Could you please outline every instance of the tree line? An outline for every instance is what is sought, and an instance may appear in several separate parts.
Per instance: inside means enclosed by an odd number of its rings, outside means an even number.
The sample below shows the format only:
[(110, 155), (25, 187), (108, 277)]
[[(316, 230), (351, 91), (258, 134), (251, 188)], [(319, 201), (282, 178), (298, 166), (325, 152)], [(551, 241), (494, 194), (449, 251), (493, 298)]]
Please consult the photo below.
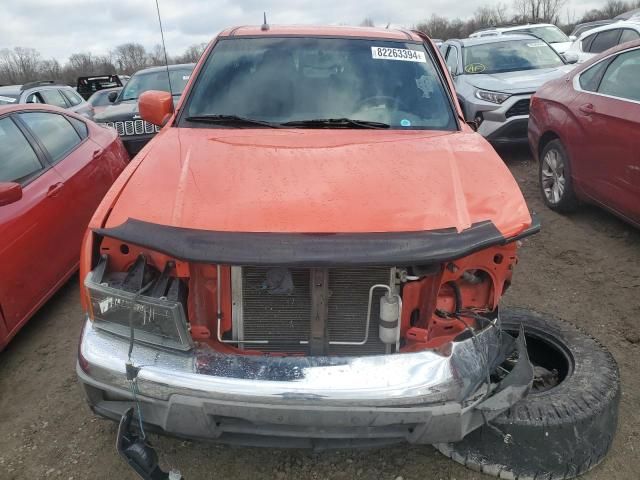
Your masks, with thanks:
[[(71, 55), (66, 63), (62, 64), (56, 59), (44, 59), (36, 49), (25, 47), (17, 47), (0, 49), (0, 85), (22, 84), (33, 80), (55, 80), (74, 86), (78, 77), (105, 74), (118, 74), (129, 75), (143, 68), (165, 64), (164, 51), (159, 44), (148, 50), (140, 43), (125, 43), (117, 46), (106, 55), (95, 55), (89, 52), (75, 53)], [(206, 47), (206, 43), (192, 45), (186, 49), (184, 53), (176, 56), (168, 57), (169, 63), (173, 64), (197, 62)]]
[[(0, 49), (0, 85), (21, 84), (29, 81), (46, 79), (59, 81), (75, 86), (77, 77), (104, 74), (131, 74), (142, 68), (165, 64), (164, 51), (159, 44), (148, 50), (140, 43), (125, 43), (117, 46), (106, 55), (95, 55), (89, 52), (73, 53), (64, 65), (55, 59), (43, 59), (36, 49), (25, 47), (17, 47)], [(465, 38), (471, 33), (482, 28), (500, 25), (530, 23), (552, 23), (558, 25), (568, 34), (577, 23), (612, 18), (627, 11), (640, 7), (640, 0), (607, 0), (602, 8), (589, 10), (581, 18), (577, 18), (565, 9), (568, 0), (512, 0), (511, 4), (501, 3), (491, 6), (482, 6), (476, 9), (472, 17), (465, 20), (458, 18), (451, 19), (434, 14), (428, 19), (418, 23), (413, 27), (435, 38)], [(206, 42), (189, 46), (183, 54), (169, 58), (169, 63), (189, 63), (198, 61), (206, 46)], [(361, 25), (374, 26), (374, 20), (365, 17)], [(562, 18), (562, 12), (566, 12), (566, 18)]]

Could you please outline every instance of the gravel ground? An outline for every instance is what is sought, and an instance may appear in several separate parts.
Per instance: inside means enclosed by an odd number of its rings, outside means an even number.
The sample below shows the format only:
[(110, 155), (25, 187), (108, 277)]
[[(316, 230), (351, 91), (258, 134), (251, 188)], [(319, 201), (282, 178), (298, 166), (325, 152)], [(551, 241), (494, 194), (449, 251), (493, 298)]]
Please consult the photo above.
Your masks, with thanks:
[[(535, 165), (526, 150), (510, 150), (501, 153), (521, 186), (532, 210), (539, 212), (543, 225), (542, 233), (525, 241), (512, 287), (505, 299), (506, 303), (551, 312), (578, 325), (597, 338), (613, 352), (621, 369), (623, 389), (619, 430), (612, 450), (604, 462), (583, 479), (637, 479), (640, 467), (640, 376), (637, 369), (640, 359), (640, 233), (600, 209), (586, 207), (571, 217), (560, 216), (545, 208), (538, 196)], [(117, 456), (114, 448), (115, 424), (94, 418), (84, 405), (74, 370), (81, 315), (78, 300), (78, 281), (75, 277), (39, 312), (0, 355), (0, 479), (70, 479), (135, 478)], [(428, 446), (403, 446), (379, 450), (351, 450), (328, 453), (313, 453), (308, 451), (236, 448), (153, 436), (164, 465), (180, 468), (187, 479), (215, 478), (256, 479), (454, 479), (463, 480), (489, 478), (453, 463)]]

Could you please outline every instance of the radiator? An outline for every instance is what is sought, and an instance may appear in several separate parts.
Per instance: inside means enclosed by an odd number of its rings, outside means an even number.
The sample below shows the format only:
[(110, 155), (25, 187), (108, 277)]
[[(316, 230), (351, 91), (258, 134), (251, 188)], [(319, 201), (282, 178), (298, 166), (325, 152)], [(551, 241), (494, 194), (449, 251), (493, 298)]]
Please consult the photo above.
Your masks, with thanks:
[[(311, 270), (303, 268), (279, 269), (288, 275), (288, 284), (279, 289), (270, 288), (268, 277), (270, 269), (265, 267), (235, 267), (233, 286), (234, 312), (234, 330), (234, 337), (246, 341), (265, 341), (270, 342), (265, 344), (242, 343), (240, 347), (268, 352), (281, 352), (309, 354), (309, 345), (301, 342), (309, 342), (311, 327), (311, 295), (310, 280)], [(367, 314), (369, 290), (373, 284), (389, 284), (390, 267), (329, 268), (328, 335), (328, 341), (358, 342), (364, 340)], [(328, 355), (362, 355), (381, 354), (385, 352), (385, 346), (378, 338), (379, 301), (385, 290), (375, 289), (373, 297), (368, 342), (363, 345), (329, 345)]]

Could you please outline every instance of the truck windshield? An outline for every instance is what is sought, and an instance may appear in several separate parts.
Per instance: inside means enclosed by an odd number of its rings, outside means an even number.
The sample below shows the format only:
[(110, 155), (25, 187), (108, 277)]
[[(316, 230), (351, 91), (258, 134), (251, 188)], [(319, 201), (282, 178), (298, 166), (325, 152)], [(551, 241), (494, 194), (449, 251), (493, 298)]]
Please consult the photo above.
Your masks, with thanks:
[(560, 56), (546, 43), (535, 38), (525, 40), (499, 41), (472, 46), (464, 48), (464, 70), (466, 74), (491, 74), (535, 69), (561, 67), (564, 63)]
[[(143, 72), (133, 75), (122, 90), (119, 101), (130, 100), (136, 100), (140, 95), (146, 91), (153, 90), (169, 91), (169, 84), (166, 69), (152, 72)], [(185, 68), (183, 69), (173, 69), (169, 70), (169, 74), (171, 81), (172, 91), (172, 95), (177, 96), (181, 95), (192, 72), (192, 68)]]
[(217, 122), (206, 123), (206, 117), (232, 117), (261, 122), (299, 128), (323, 128), (327, 127), (360, 128), (376, 124), (388, 128), (453, 130), (457, 128), (452, 105), (431, 58), (421, 43), (309, 37), (265, 38), (237, 38), (220, 40), (207, 59), (188, 98), (182, 125), (197, 126), (192, 120), (199, 120), (198, 126), (225, 126)]
[(541, 27), (536, 27), (527, 29), (515, 30), (511, 32), (515, 34), (524, 32), (533, 34), (541, 38), (548, 43), (557, 43), (570, 42), (570, 40), (564, 32), (555, 26), (543, 26)]

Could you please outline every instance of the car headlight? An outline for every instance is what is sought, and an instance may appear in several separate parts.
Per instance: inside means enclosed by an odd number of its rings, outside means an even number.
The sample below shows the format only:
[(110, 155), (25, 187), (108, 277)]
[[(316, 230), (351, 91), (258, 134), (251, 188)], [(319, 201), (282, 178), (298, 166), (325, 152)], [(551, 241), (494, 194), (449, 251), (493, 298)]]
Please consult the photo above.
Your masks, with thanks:
[(88, 273), (84, 283), (87, 290), (89, 302), (89, 315), (95, 327), (126, 338), (130, 338), (132, 326), (135, 341), (163, 347), (185, 351), (190, 350), (194, 345), (188, 330), (185, 313), (182, 303), (162, 297), (158, 298), (130, 292), (109, 286), (107, 282), (101, 283), (94, 281), (94, 274), (100, 268)]
[(489, 91), (483, 90), (476, 90), (475, 96), (479, 99), (493, 103), (500, 104), (507, 100), (511, 95), (506, 93)]

